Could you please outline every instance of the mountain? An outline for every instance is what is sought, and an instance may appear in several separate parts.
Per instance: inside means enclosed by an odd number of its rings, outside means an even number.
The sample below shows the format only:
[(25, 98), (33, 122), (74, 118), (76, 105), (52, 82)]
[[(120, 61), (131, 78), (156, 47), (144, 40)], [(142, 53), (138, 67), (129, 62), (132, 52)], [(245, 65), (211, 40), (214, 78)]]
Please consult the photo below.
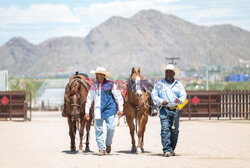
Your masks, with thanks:
[(10, 73), (18, 75), (29, 76), (37, 75), (42, 76), (66, 74), (71, 74), (77, 69), (88, 74), (90, 70), (100, 66), (106, 67), (115, 78), (121, 75), (128, 75), (133, 66), (140, 66), (144, 74), (160, 73), (162, 66), (166, 65), (165, 57), (181, 57), (177, 64), (181, 68), (197, 68), (204, 67), (206, 50), (208, 47), (210, 63), (222, 65), (234, 65), (239, 64), (239, 59), (248, 60), (250, 55), (250, 32), (231, 25), (199, 26), (174, 16), (165, 14), (155, 10), (142, 10), (132, 17), (128, 19), (115, 16), (110, 18), (96, 28), (92, 29), (85, 38), (75, 37), (52, 38), (45, 41), (38, 45), (32, 44), (22, 38), (13, 38), (0, 47), (0, 61), (1, 59), (0, 69), (8, 69)]

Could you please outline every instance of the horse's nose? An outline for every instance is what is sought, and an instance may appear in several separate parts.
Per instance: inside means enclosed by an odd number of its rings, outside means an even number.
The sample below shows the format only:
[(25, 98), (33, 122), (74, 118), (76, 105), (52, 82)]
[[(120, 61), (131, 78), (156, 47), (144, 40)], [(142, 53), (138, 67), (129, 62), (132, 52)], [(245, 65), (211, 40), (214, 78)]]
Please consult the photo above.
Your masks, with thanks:
[(142, 94), (138, 93), (135, 95), (139, 98), (141, 98)]
[(72, 113), (72, 118), (76, 118), (75, 119), (80, 117), (80, 114), (78, 110), (73, 110)]

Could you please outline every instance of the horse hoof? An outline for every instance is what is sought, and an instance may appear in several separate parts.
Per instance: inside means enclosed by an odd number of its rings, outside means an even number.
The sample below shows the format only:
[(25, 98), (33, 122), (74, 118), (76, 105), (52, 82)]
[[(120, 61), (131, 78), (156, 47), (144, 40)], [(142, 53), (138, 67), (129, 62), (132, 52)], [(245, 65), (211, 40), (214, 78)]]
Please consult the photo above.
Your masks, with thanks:
[(76, 148), (71, 148), (71, 152), (75, 152), (76, 150)]
[(87, 148), (86, 146), (85, 151), (86, 152), (90, 152), (90, 148)]
[(131, 152), (134, 153), (136, 153), (137, 149), (136, 148), (132, 148)]
[(141, 148), (137, 148), (137, 154), (142, 154), (142, 152)]

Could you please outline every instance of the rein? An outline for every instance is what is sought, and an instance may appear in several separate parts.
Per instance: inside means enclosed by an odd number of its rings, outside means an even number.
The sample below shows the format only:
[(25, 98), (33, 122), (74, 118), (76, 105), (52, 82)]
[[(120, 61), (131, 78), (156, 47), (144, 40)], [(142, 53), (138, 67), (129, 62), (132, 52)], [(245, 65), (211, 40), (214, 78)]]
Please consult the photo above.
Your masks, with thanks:
[[(65, 100), (71, 105), (69, 106), (75, 106), (79, 107), (80, 112), (83, 105), (86, 101), (87, 97), (84, 98), (86, 99), (81, 100), (81, 102), (78, 104), (71, 104), (69, 99), (68, 96), (68, 88), (72, 83), (76, 81), (80, 83), (86, 90), (87, 92), (88, 90), (88, 85), (89, 85), (85, 80), (77, 78), (75, 78), (69, 82), (66, 87), (67, 92), (64, 96)], [(82, 95), (80, 93), (80, 99), (81, 99)]]
[[(87, 98), (87, 96), (83, 99), (81, 100), (82, 95), (79, 93), (74, 93), (78, 96), (80, 95), (80, 98), (79, 97), (76, 97), (80, 99), (80, 102), (81, 103), (77, 104), (71, 103), (68, 97), (68, 87), (74, 83), (76, 81), (80, 83), (85, 89), (87, 92), (88, 90), (88, 89), (90, 86), (91, 85), (84, 80), (84, 79), (75, 78), (72, 80), (67, 84), (65, 93), (64, 97), (67, 103), (70, 104), (70, 107), (75, 106), (79, 107), (79, 112), (81, 112), (83, 104), (86, 102)], [(76, 140), (80, 141), (79, 140), (76, 135), (76, 133), (78, 129), (78, 132), (80, 132), (79, 123), (79, 119), (76, 120), (76, 125), (77, 129), (75, 132), (74, 131), (74, 135), (76, 139)], [(85, 137), (84, 135), (83, 140), (86, 138), (87, 134), (85, 134)]]
[(140, 109), (140, 107), (144, 105), (144, 106), (146, 109), (145, 105), (146, 105), (145, 101), (147, 101), (149, 97), (150, 96), (145, 96), (147, 97), (143, 100), (142, 101), (138, 106), (134, 106), (133, 104), (128, 101), (126, 103), (130, 104), (134, 109), (135, 111), (135, 115), (136, 129), (136, 134), (137, 132), (137, 123), (138, 117), (137, 116), (138, 112)]
[[(139, 100), (140, 101), (142, 102), (138, 105), (137, 106), (129, 102), (129, 100), (124, 99), (126, 103), (130, 104), (134, 109), (135, 111), (135, 115), (136, 131), (137, 134), (137, 128), (138, 112), (140, 109), (140, 107), (144, 106), (145, 109), (147, 105), (148, 106), (150, 107), (151, 106), (147, 103), (146, 102), (150, 96), (149, 97), (148, 93), (152, 94), (151, 93), (143, 84), (143, 87), (142, 88), (145, 93), (146, 91), (146, 96), (143, 100), (140, 98), (139, 98), (136, 96)], [(128, 83), (128, 87), (126, 89), (130, 88), (134, 94), (134, 89), (135, 88), (131, 87), (132, 81), (131, 83), (131, 78), (130, 78)], [(126, 94), (128, 93), (126, 90)], [(143, 75), (142, 77), (144, 78)]]

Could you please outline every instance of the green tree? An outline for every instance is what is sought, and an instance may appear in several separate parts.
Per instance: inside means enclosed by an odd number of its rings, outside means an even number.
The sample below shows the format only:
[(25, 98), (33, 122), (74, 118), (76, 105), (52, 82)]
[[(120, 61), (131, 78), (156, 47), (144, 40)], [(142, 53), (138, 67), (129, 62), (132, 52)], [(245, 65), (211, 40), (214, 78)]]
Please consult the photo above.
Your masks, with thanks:
[(21, 83), (20, 78), (17, 78), (9, 81), (10, 83), (10, 90), (13, 91), (18, 91), (23, 90), (21, 87)]
[(223, 90), (250, 90), (250, 81), (246, 82), (230, 82), (224, 85)]

